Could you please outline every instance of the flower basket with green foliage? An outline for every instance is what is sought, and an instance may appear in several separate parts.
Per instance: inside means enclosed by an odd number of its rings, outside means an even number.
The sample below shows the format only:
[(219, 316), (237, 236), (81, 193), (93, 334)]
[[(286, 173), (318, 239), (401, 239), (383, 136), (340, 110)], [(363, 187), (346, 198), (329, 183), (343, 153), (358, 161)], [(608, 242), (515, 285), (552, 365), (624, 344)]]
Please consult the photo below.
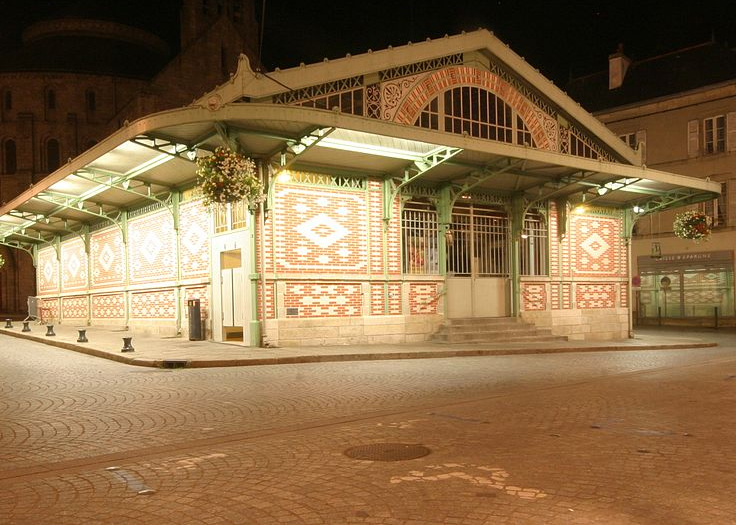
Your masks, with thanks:
[(679, 238), (698, 241), (707, 240), (711, 233), (711, 229), (712, 221), (710, 217), (699, 211), (693, 210), (689, 210), (676, 215), (673, 225), (674, 234)]
[(196, 158), (197, 170), (196, 184), (206, 206), (245, 201), (252, 210), (257, 204), (263, 200), (263, 185), (256, 175), (255, 163), (250, 158), (223, 147), (217, 147), (212, 155)]

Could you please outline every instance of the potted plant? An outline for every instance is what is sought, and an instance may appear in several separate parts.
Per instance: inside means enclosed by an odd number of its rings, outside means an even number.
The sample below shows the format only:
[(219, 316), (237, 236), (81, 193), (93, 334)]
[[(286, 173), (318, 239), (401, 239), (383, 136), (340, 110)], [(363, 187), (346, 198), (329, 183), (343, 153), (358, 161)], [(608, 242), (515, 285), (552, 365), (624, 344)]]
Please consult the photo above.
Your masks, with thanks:
[(674, 234), (679, 238), (697, 241), (708, 240), (711, 233), (712, 219), (702, 212), (695, 210), (689, 210), (676, 215), (673, 225)]
[(206, 206), (246, 201), (248, 206), (252, 211), (263, 198), (263, 185), (256, 175), (255, 164), (252, 159), (223, 147), (217, 147), (212, 155), (196, 158), (197, 172), (196, 184)]

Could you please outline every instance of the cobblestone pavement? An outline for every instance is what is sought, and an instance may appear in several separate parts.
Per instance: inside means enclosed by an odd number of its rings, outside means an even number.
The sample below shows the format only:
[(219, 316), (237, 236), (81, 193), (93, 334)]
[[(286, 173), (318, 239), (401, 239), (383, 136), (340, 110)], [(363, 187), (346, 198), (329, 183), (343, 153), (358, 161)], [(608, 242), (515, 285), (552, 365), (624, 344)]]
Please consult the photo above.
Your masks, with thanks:
[[(736, 523), (736, 457), (733, 438), (736, 433), (736, 346), (733, 332), (716, 336), (721, 346), (695, 349), (553, 354), (171, 370), (130, 366), (24, 340), (0, 336), (0, 523), (78, 524), (83, 523), (385, 523), (389, 524), (572, 523)], [(378, 444), (396, 444), (388, 450), (399, 456), (423, 445), (430, 454), (408, 460), (380, 461), (352, 459), (344, 451), (364, 444), (373, 453)]]

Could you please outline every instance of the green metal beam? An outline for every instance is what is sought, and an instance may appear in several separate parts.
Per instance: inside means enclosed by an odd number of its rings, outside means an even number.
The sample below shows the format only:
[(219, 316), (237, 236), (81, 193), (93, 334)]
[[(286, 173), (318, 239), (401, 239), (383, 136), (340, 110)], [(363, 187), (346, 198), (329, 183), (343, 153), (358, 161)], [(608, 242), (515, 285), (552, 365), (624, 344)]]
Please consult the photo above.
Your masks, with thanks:
[(404, 176), (397, 185), (393, 180), (389, 180), (393, 187), (389, 201), (384, 200), (384, 215), (383, 219), (387, 224), (392, 218), (393, 203), (402, 188), (418, 180), (425, 174), (434, 168), (446, 162), (464, 150), (460, 148), (448, 147), (440, 147), (416, 160), (404, 170)]

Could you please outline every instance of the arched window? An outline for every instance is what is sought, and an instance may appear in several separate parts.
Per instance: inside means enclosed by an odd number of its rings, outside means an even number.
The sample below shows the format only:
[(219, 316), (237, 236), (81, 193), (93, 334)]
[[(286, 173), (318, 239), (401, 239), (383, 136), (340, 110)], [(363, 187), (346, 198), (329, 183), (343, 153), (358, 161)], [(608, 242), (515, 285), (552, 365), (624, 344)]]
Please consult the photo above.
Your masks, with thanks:
[(46, 143), (46, 167), (48, 172), (51, 172), (59, 168), (60, 164), (60, 149), (59, 142), (55, 139), (49, 139)]
[(3, 170), (5, 174), (12, 174), (16, 173), (17, 169), (17, 156), (16, 145), (15, 141), (11, 139), (4, 140), (3, 149)]
[(46, 105), (47, 109), (52, 110), (56, 109), (56, 97), (55, 92), (53, 89), (49, 89), (46, 93)]
[(478, 87), (464, 86), (450, 89), (430, 101), (420, 113), (415, 123), (415, 126), (460, 134), (467, 134), (474, 137), (521, 145), (533, 146), (534, 142), (529, 130), (523, 121), (510, 105), (490, 91)]

